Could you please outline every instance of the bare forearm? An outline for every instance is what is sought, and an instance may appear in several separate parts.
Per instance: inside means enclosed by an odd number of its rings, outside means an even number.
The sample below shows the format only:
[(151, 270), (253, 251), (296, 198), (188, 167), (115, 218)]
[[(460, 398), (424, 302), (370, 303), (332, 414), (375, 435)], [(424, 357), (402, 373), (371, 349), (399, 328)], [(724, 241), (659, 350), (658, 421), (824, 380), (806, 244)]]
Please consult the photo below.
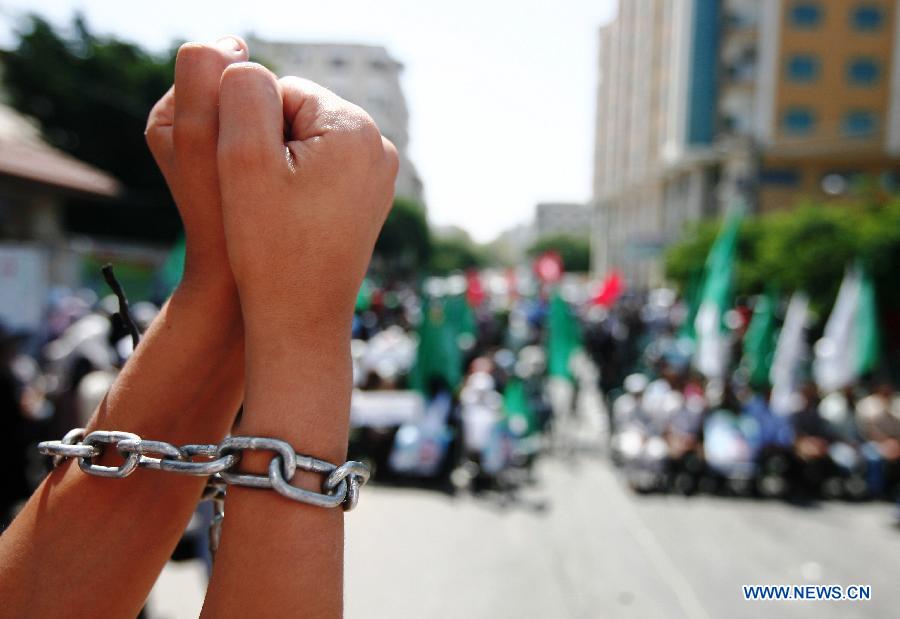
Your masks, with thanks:
[[(195, 506), (205, 480), (201, 478), (186, 478), (140, 469), (124, 480), (110, 480), (88, 476), (70, 463), (57, 469), (45, 480), (0, 541), (0, 597), (9, 616), (133, 616), (139, 610), (162, 565), (171, 554)], [(87, 428), (126, 430), (145, 437), (179, 443), (218, 442), (227, 433), (243, 393), (243, 338), (240, 315), (232, 283), (212, 279), (208, 286), (185, 285), (172, 296), (115, 383)]]
[[(340, 617), (342, 608), (343, 510), (314, 507), (286, 499), (274, 492), (231, 487), (227, 498), (222, 543), (204, 609), (204, 617), (259, 616), (258, 600), (267, 599), (266, 616), (317, 617)], [(296, 451), (335, 463), (343, 462), (347, 450), (347, 415), (351, 385), (348, 337), (341, 334), (311, 341), (252, 334), (248, 331), (247, 372), (247, 396), (244, 416), (236, 434), (270, 436), (288, 441)], [(292, 484), (321, 493), (322, 476), (298, 472)], [(242, 461), (242, 468), (264, 474), (268, 453), (255, 460), (249, 452)]]

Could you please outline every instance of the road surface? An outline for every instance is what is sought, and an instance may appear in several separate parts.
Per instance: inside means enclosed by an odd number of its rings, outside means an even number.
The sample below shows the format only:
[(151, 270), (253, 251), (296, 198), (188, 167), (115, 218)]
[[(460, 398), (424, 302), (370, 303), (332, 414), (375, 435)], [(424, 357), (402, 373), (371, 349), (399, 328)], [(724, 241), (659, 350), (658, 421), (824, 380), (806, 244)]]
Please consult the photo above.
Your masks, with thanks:
[[(597, 457), (583, 457), (573, 461), (545, 458), (536, 469), (536, 481), (512, 500), (495, 495), (454, 497), (432, 490), (378, 486), (367, 487), (359, 506), (347, 519), (346, 617), (429, 618), (748, 617), (900, 617), (900, 530), (891, 527), (891, 507), (883, 503), (851, 504), (834, 502), (799, 508), (782, 502), (713, 497), (636, 496), (624, 487), (612, 466)], [(202, 601), (203, 574), (198, 564), (184, 563), (167, 567), (150, 600), (150, 619), (195, 617)], [(744, 602), (740, 586), (756, 584), (870, 584), (870, 601)]]

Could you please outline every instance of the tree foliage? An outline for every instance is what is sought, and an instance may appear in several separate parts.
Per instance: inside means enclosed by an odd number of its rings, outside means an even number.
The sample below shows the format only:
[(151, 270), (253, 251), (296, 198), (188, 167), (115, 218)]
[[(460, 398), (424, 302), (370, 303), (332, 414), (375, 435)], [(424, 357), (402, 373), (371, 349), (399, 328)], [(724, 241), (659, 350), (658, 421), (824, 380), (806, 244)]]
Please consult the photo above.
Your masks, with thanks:
[(28, 20), (28, 28), (20, 32), (17, 47), (4, 57), (4, 81), (13, 106), (38, 120), (45, 136), (51, 143), (81, 159), (108, 171), (132, 188), (163, 192), (165, 187), (145, 144), (143, 135), (149, 110), (171, 84), (173, 75), (173, 59), (153, 56), (136, 45), (111, 38), (98, 37), (90, 32), (82, 17), (75, 16), (70, 35), (61, 34), (42, 18), (33, 15)]
[[(772, 286), (786, 293), (801, 289), (809, 294), (814, 308), (822, 316), (831, 307), (847, 265), (859, 258), (872, 270), (880, 304), (893, 308), (900, 306), (900, 295), (895, 283), (897, 271), (900, 267), (900, 198), (880, 204), (829, 205), (806, 202), (791, 210), (780, 211), (745, 219), (741, 230), (736, 269), (736, 287), (739, 294), (757, 294)], [(683, 287), (702, 270), (706, 256), (720, 226), (720, 220), (699, 223), (687, 233), (682, 241), (670, 247), (666, 255), (666, 272), (668, 277)]]
[(375, 246), (375, 255), (389, 271), (398, 274), (410, 273), (422, 265), (428, 263), (432, 253), (432, 239), (423, 207), (414, 201), (403, 198), (396, 198)]
[(82, 16), (76, 16), (68, 29), (58, 30), (39, 16), (30, 15), (18, 32), (15, 47), (3, 55), (3, 79), (11, 106), (39, 122), (43, 135), (48, 142), (82, 160), (109, 172), (126, 186), (126, 202), (149, 207), (145, 217), (131, 215), (143, 228), (148, 224), (163, 236), (172, 236), (178, 228), (178, 218), (165, 184), (144, 142), (144, 130), (149, 110), (173, 81), (174, 53), (156, 56), (131, 43), (92, 34)]
[(560, 234), (540, 238), (528, 248), (528, 255), (534, 257), (548, 251), (556, 251), (560, 256), (566, 271), (575, 272), (587, 272), (590, 268), (590, 244), (588, 239), (571, 235)]
[(436, 275), (444, 275), (454, 271), (465, 270), (486, 266), (487, 259), (482, 249), (470, 241), (462, 238), (438, 238), (434, 240), (432, 253), (429, 265), (429, 271)]

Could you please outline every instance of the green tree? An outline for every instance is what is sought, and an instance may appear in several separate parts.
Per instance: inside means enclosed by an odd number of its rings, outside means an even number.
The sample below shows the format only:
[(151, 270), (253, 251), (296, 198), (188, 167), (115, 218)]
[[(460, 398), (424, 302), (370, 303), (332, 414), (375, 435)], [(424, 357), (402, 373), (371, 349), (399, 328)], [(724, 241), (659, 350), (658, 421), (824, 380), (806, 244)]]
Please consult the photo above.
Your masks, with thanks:
[(759, 240), (757, 260), (760, 272), (768, 273), (771, 279), (779, 289), (787, 291), (804, 290), (809, 294), (814, 311), (821, 315), (829, 309), (835, 297), (846, 268), (853, 259), (865, 252), (856, 229), (860, 219), (860, 213), (854, 207), (818, 206), (808, 203), (794, 210), (772, 213), (761, 218), (766, 232)]
[(396, 198), (375, 246), (375, 256), (390, 273), (401, 275), (409, 275), (422, 265), (427, 264), (432, 254), (432, 239), (423, 207), (414, 201), (403, 198)]
[[(820, 317), (825, 316), (832, 305), (847, 265), (857, 258), (871, 269), (881, 307), (900, 308), (900, 291), (895, 284), (896, 274), (900, 266), (900, 198), (878, 203), (835, 205), (803, 202), (797, 208), (747, 218), (741, 230), (738, 251), (736, 289), (739, 294), (760, 294), (771, 285), (786, 293), (802, 290), (809, 294), (812, 308)], [(666, 254), (666, 272), (668, 277), (685, 289), (688, 283), (700, 271), (721, 221), (707, 221), (689, 228), (682, 240), (670, 247)]]
[(125, 202), (146, 209), (128, 209), (127, 217), (113, 206), (90, 213), (81, 213), (92, 209), (72, 209), (78, 217), (99, 218), (99, 221), (74, 222), (76, 228), (80, 225), (105, 224), (112, 227), (111, 233), (117, 233), (117, 223), (142, 235), (173, 238), (181, 225), (165, 184), (145, 144), (143, 135), (148, 111), (173, 81), (174, 54), (156, 56), (131, 43), (92, 34), (83, 18), (76, 15), (70, 28), (62, 32), (37, 15), (30, 15), (17, 33), (17, 41), (13, 49), (3, 54), (3, 79), (11, 106), (38, 120), (44, 137), (48, 142), (80, 159), (109, 172), (126, 186)]
[(560, 256), (566, 271), (575, 272), (587, 272), (590, 268), (590, 245), (588, 239), (572, 235), (560, 234), (540, 238), (528, 248), (528, 255), (534, 257), (548, 251), (556, 251)]
[(436, 275), (444, 275), (456, 271), (482, 267), (486, 265), (487, 261), (483, 251), (476, 244), (461, 238), (443, 238), (439, 237), (434, 240), (431, 258), (429, 264), (429, 270)]

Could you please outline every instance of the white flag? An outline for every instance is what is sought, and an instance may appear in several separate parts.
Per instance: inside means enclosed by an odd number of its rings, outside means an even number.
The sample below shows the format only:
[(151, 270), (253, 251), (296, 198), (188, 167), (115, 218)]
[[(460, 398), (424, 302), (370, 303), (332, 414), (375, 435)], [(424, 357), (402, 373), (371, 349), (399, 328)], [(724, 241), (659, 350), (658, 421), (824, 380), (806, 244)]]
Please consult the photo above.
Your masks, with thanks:
[(808, 357), (808, 347), (806, 341), (806, 330), (809, 302), (808, 297), (800, 292), (795, 292), (791, 298), (777, 343), (769, 376), (772, 387), (770, 402), (772, 410), (778, 414), (785, 415), (796, 412), (795, 397), (798, 391), (798, 373), (802, 362)]
[(823, 336), (815, 345), (814, 378), (823, 394), (839, 389), (853, 382), (857, 376), (855, 355), (853, 354), (855, 325), (860, 299), (861, 287), (860, 274), (858, 268), (850, 268), (847, 272), (843, 280), (834, 306), (825, 327)]

